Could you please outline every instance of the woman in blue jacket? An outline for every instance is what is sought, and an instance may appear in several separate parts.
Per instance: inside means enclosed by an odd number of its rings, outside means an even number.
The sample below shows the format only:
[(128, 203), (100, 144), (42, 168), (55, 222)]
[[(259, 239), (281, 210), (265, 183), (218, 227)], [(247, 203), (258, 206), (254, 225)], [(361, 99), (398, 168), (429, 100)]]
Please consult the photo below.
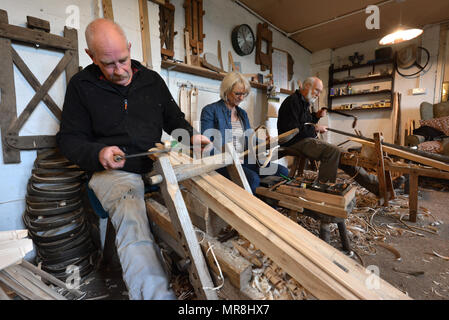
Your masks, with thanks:
[[(227, 73), (220, 86), (220, 100), (204, 107), (201, 113), (201, 133), (209, 138), (213, 142), (216, 149), (221, 150), (224, 144), (232, 141), (234, 147), (239, 154), (248, 148), (248, 140), (253, 132), (251, 128), (247, 114), (239, 105), (248, 95), (250, 91), (250, 85), (248, 80), (238, 72)], [(266, 175), (281, 175), (288, 176), (288, 169), (281, 165), (275, 164), (270, 164), (263, 171), (252, 157), (244, 159), (242, 165), (245, 174), (253, 193), (256, 194), (256, 189), (260, 183), (260, 177)], [(217, 172), (230, 179), (226, 168), (220, 168)], [(274, 168), (269, 166), (278, 166)]]

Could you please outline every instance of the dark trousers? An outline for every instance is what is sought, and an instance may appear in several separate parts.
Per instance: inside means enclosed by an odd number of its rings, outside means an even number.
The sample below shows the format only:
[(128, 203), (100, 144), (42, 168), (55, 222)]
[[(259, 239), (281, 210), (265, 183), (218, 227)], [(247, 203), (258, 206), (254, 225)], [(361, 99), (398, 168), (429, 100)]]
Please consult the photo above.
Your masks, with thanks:
[(305, 138), (288, 147), (294, 149), (300, 153), (305, 157), (316, 161), (320, 161), (318, 176), (318, 182), (335, 182), (338, 168), (342, 169), (346, 173), (352, 177), (358, 183), (374, 194), (379, 195), (379, 189), (377, 176), (369, 174), (364, 168), (340, 164), (340, 157), (342, 150), (338, 147), (318, 139), (314, 138)]

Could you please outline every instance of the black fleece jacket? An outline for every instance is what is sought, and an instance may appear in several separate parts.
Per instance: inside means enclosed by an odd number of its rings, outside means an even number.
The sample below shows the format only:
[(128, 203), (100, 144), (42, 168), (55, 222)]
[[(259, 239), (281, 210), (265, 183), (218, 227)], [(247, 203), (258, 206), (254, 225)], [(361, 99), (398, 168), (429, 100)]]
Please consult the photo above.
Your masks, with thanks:
[[(118, 146), (127, 154), (144, 152), (153, 147), (160, 141), (163, 130), (170, 134), (174, 129), (181, 128), (187, 130), (190, 137), (193, 133), (193, 129), (185, 119), (183, 114), (170, 93), (165, 83), (159, 74), (146, 68), (136, 61), (132, 59), (133, 78), (131, 83), (126, 87), (115, 85), (105, 79), (97, 65), (92, 64), (71, 78), (67, 88), (62, 114), (60, 129), (57, 135), (57, 143), (63, 155), (86, 171), (91, 172), (104, 170), (98, 159), (99, 151), (106, 146)], [(144, 173), (152, 170), (152, 161), (147, 157), (127, 159), (123, 171), (139, 173)]]
[(299, 133), (292, 139), (284, 144), (282, 146), (289, 146), (301, 140), (302, 139), (310, 137), (315, 138), (316, 134), (314, 126), (309, 125), (305, 125), (305, 123), (312, 123), (316, 124), (319, 120), (314, 113), (310, 112), (310, 105), (302, 95), (298, 89), (294, 93), (286, 98), (281, 105), (278, 114), (277, 126), (279, 135), (295, 128), (299, 128)]

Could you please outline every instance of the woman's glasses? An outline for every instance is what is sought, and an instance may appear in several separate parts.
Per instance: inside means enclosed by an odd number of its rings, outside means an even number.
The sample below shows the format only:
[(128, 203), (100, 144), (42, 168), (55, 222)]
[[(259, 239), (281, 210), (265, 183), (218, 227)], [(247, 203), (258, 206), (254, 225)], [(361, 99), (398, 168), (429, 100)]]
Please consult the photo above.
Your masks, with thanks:
[(234, 95), (238, 97), (244, 97), (248, 96), (248, 92), (233, 92)]

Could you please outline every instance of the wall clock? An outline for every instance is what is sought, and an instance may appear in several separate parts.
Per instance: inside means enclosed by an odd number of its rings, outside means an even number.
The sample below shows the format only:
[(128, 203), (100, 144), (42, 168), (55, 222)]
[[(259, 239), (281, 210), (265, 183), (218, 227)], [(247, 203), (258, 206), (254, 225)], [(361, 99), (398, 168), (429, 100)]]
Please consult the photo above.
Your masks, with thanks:
[(232, 44), (234, 49), (238, 55), (243, 56), (251, 54), (254, 49), (255, 45), (255, 38), (254, 34), (249, 25), (243, 24), (234, 28), (231, 35)]

